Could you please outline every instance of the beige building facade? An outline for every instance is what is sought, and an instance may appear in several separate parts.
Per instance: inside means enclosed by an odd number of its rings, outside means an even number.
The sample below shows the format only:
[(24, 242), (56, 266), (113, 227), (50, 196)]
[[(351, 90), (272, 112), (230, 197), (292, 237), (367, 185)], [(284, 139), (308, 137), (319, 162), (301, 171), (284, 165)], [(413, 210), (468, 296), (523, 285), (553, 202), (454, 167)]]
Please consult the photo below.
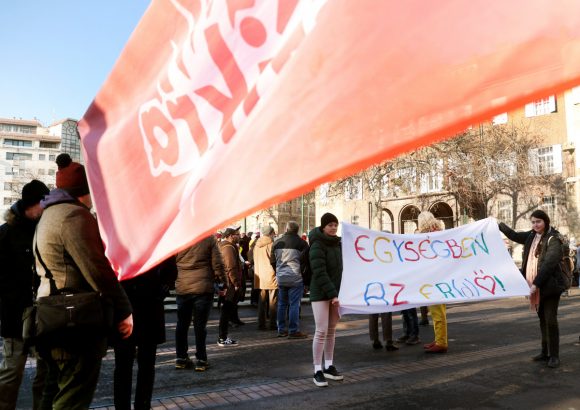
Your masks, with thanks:
[[(560, 190), (537, 188), (527, 193), (539, 208), (545, 209), (561, 232), (572, 237), (580, 237), (574, 215), (580, 207), (580, 160), (575, 149), (580, 146), (580, 87), (567, 92), (532, 102), (519, 110), (494, 117), (487, 126), (519, 126), (540, 137), (541, 143), (529, 152), (530, 165), (538, 175), (560, 176), (563, 183)], [(337, 192), (331, 184), (325, 184), (316, 189), (316, 220), (325, 212), (332, 212), (342, 221), (373, 229), (397, 233), (413, 233), (416, 228), (417, 215), (422, 211), (430, 211), (438, 218), (444, 221), (447, 228), (463, 225), (473, 220), (460, 205), (453, 194), (445, 191), (445, 153), (440, 153), (441, 171), (424, 178), (417, 173), (409, 173), (399, 178), (399, 183), (408, 184), (411, 188), (404, 193), (385, 176), (384, 186), (371, 192), (363, 181), (364, 178), (355, 176)], [(497, 195), (488, 203), (487, 215), (511, 222), (512, 203), (509, 197)], [(528, 217), (520, 217), (517, 222), (516, 229), (529, 229)], [(525, 215), (530, 206), (518, 204), (517, 211)], [(479, 129), (476, 125), (471, 131), (476, 138)]]
[(51, 190), (55, 184), (57, 166), (55, 162), (56, 157), (62, 152), (68, 152), (75, 161), (81, 161), (79, 134), (77, 130), (77, 121), (72, 119), (65, 119), (45, 127), (36, 120), (27, 120), (0, 118), (0, 214), (2, 218), (7, 209), (20, 198), (22, 187), (32, 179), (38, 179), (45, 183)]

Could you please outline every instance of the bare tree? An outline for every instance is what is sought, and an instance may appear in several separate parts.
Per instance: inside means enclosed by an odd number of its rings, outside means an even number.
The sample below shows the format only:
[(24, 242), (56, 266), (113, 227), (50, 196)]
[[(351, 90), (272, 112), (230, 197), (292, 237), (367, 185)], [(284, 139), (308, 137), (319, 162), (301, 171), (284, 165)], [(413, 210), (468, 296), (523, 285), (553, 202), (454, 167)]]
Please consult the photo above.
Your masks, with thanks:
[(348, 199), (360, 199), (359, 192), (365, 192), (367, 200), (375, 204), (375, 209), (379, 212), (385, 200), (411, 196), (420, 209), (425, 209), (435, 196), (443, 200), (454, 198), (459, 205), (462, 212), (477, 220), (489, 216), (499, 197), (511, 198), (511, 221), (512, 227), (532, 209), (542, 206), (543, 197), (558, 197), (557, 203), (565, 207), (567, 203), (563, 175), (554, 172), (548, 165), (538, 160), (538, 149), (542, 149), (543, 138), (538, 130), (534, 131), (524, 124), (511, 123), (503, 125), (484, 124), (464, 132), (446, 141), (429, 146), (373, 166), (357, 174), (329, 184), (326, 194), (330, 198), (344, 195)]

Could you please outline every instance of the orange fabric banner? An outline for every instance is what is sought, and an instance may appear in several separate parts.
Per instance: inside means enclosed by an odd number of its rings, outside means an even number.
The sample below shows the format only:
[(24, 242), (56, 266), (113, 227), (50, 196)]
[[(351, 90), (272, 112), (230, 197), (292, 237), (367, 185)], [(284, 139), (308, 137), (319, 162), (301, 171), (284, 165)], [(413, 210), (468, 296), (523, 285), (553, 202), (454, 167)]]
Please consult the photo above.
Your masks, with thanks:
[(505, 2), (446, 0), (436, 2), (381, 0), (276, 0), (154, 0), (127, 44), (114, 69), (79, 124), (88, 175), (108, 257), (122, 279), (130, 278), (234, 219), (306, 192), (323, 182), (351, 174), (381, 160), (448, 137), (474, 123), (521, 106), (534, 99), (560, 92), (580, 83), (580, 1), (517, 0)]

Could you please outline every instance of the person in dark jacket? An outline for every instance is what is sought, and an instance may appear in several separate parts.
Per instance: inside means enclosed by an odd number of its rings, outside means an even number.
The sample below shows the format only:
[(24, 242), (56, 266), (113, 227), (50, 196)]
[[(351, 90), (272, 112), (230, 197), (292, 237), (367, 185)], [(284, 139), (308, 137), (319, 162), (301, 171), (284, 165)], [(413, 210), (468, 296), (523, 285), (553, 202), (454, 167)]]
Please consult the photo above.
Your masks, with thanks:
[(165, 323), (164, 300), (170, 288), (170, 282), (175, 280), (175, 261), (171, 258), (156, 267), (138, 276), (121, 282), (122, 286), (131, 302), (134, 324), (133, 332), (129, 338), (116, 341), (114, 345), (115, 359), (114, 382), (114, 402), (116, 410), (131, 410), (131, 403), (133, 372), (133, 365), (136, 357), (138, 366), (134, 405), (135, 410), (150, 410), (155, 376), (155, 368), (157, 345), (165, 342)]
[(225, 299), (221, 311), (219, 325), (219, 335), (217, 345), (223, 347), (230, 347), (239, 345), (237, 341), (228, 337), (228, 324), (230, 320), (235, 320), (236, 311), (236, 307), (240, 297), (242, 271), (239, 251), (237, 246), (240, 236), (239, 227), (229, 227), (224, 232), (223, 236), (224, 240), (220, 242), (219, 246), (224, 265), (224, 269), (227, 280), (225, 295)]
[[(271, 254), (271, 263), (275, 270), (278, 287), (277, 329), (279, 338), (287, 336), (292, 339), (299, 339), (306, 338), (307, 334), (300, 331), (299, 320), (300, 304), (304, 289), (302, 273), (306, 268), (306, 264), (305, 257), (308, 253), (308, 244), (298, 235), (299, 227), (298, 223), (290, 220), (287, 224), (286, 233), (274, 242)], [(288, 327), (286, 327), (286, 320), (288, 310)]]
[[(113, 309), (113, 320), (121, 338), (127, 338), (132, 334), (133, 322), (131, 305), (105, 254), (97, 222), (90, 211), (92, 204), (84, 167), (62, 154), (57, 157), (58, 171), (56, 175), (56, 189), (51, 191), (41, 203), (44, 209), (34, 239), (36, 258), (36, 270), (40, 278), (38, 298), (51, 295), (51, 288), (61, 289), (66, 287), (88, 292), (98, 291), (111, 302)], [(65, 333), (55, 341), (37, 343), (38, 351), (47, 362), (49, 369), (42, 401), (43, 408), (68, 409), (89, 408), (97, 384), (102, 360), (107, 348), (107, 334), (92, 334), (79, 340)]]
[[(190, 369), (194, 367), (196, 371), (205, 371), (209, 365), (206, 349), (207, 324), (213, 303), (214, 289), (214, 283), (222, 284), (227, 290), (227, 281), (225, 276), (224, 265), (216, 238), (211, 235), (192, 246), (178, 253), (175, 258), (177, 269), (177, 279), (175, 283), (177, 297), (178, 315), (176, 330), (176, 369)], [(196, 347), (196, 361), (195, 365), (189, 357), (188, 352), (188, 335), (189, 327), (193, 318)]]
[[(15, 409), (27, 359), (30, 350), (23, 340), (23, 313), (26, 308), (33, 305), (33, 284), (35, 276), (33, 269), (34, 261), (32, 245), (36, 225), (43, 211), (40, 202), (49, 191), (45, 184), (38, 180), (34, 180), (23, 186), (22, 198), (11, 206), (6, 212), (5, 217), (6, 222), (0, 228), (0, 335), (3, 339), (2, 363), (0, 365), (0, 410), (6, 410)], [(46, 371), (46, 364), (42, 359), (37, 358), (36, 376), (33, 385), (33, 409), (39, 408)]]
[[(341, 238), (337, 236), (338, 220), (332, 213), (325, 213), (321, 218), (321, 226), (313, 229), (309, 234), (310, 248), (309, 257), (312, 274), (310, 289), (310, 299), (316, 327), (313, 343), (313, 353), (314, 375), (313, 380), (316, 386), (321, 387), (328, 386), (327, 378), (333, 380), (343, 380), (343, 376), (339, 373), (333, 363), (336, 325), (339, 319), (339, 302), (338, 297), (342, 275), (342, 263)], [(323, 368), (322, 364), (323, 355), (325, 361)]]
[(561, 294), (565, 288), (562, 278), (560, 263), (562, 256), (562, 244), (559, 233), (550, 226), (550, 218), (543, 210), (535, 210), (531, 215), (530, 220), (533, 228), (529, 231), (516, 232), (503, 223), (499, 223), (499, 228), (510, 240), (524, 245), (521, 271), (530, 286), (530, 306), (536, 311), (540, 321), (541, 339), (541, 352), (533, 357), (533, 361), (546, 361), (549, 368), (555, 368), (559, 366), (559, 329), (557, 319), (557, 313)]

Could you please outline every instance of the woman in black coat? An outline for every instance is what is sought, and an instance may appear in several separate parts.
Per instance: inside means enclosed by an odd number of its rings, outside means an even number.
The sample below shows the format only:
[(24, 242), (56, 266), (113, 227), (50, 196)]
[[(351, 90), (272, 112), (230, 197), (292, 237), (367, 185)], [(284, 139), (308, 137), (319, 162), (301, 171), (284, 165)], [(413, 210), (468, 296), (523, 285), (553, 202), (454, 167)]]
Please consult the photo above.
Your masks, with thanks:
[(531, 215), (532, 230), (524, 232), (516, 232), (503, 223), (499, 223), (499, 228), (510, 240), (524, 245), (522, 267), (521, 271), (530, 286), (530, 305), (536, 310), (540, 320), (541, 340), (541, 353), (534, 357), (533, 361), (546, 361), (549, 368), (555, 368), (559, 366), (559, 331), (557, 319), (557, 312), (561, 294), (565, 288), (560, 265), (562, 257), (562, 243), (559, 233), (554, 228), (550, 227), (550, 218), (543, 210), (536, 210)]
[(128, 338), (114, 342), (115, 360), (114, 383), (114, 401), (116, 410), (131, 410), (132, 379), (134, 359), (137, 358), (138, 369), (134, 405), (135, 410), (150, 409), (155, 376), (155, 365), (157, 345), (165, 342), (165, 329), (164, 300), (171, 282), (175, 280), (176, 270), (174, 258), (171, 258), (156, 267), (134, 278), (122, 281), (121, 283), (132, 305), (133, 310), (134, 326), (132, 335)]

